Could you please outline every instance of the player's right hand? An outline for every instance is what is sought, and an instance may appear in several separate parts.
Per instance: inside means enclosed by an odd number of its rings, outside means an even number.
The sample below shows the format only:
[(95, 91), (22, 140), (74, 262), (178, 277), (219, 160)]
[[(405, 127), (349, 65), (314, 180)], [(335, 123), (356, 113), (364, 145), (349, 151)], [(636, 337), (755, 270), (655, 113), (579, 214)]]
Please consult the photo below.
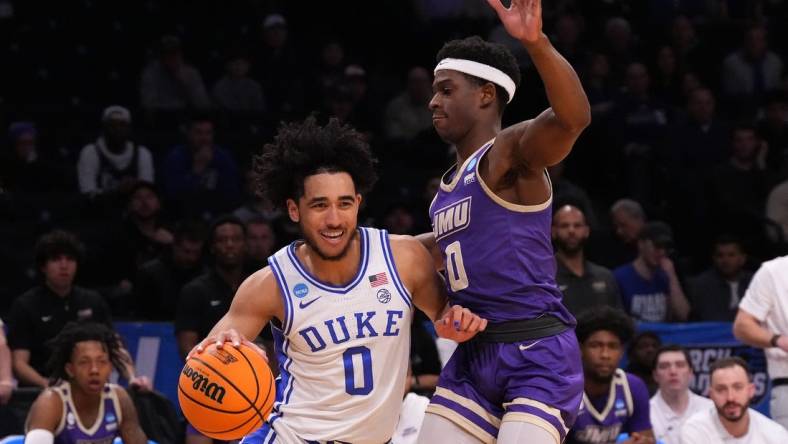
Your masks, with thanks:
[(437, 335), (443, 338), (452, 340), (459, 343), (467, 341), (486, 328), (488, 321), (473, 313), (468, 309), (458, 305), (455, 305), (447, 308), (438, 320), (434, 324)]
[(214, 336), (210, 336), (206, 338), (194, 347), (187, 356), (187, 359), (193, 355), (201, 353), (211, 345), (215, 345), (219, 349), (223, 348), (225, 343), (231, 343), (233, 347), (238, 348), (243, 344), (250, 347), (268, 362), (268, 358), (266, 352), (254, 343), (246, 338), (236, 330), (231, 328), (229, 329), (220, 331)]

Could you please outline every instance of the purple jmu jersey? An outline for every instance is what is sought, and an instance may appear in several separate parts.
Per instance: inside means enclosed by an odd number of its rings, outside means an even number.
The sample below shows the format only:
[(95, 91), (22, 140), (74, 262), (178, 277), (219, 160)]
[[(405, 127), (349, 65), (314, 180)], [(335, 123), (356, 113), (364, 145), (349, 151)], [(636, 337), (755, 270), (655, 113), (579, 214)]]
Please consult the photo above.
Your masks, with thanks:
[(444, 175), (438, 192), (430, 207), (433, 232), (446, 264), (446, 275), (450, 301), (468, 308), (476, 314), (493, 322), (533, 319), (546, 314), (554, 315), (569, 325), (574, 325), (575, 321), (561, 302), (561, 294), (555, 282), (556, 265), (551, 240), (551, 209), (552, 197), (542, 204), (530, 206), (512, 204), (495, 195), (482, 180), (477, 168), (482, 158), (493, 145), (489, 142), (468, 158), (460, 168), (455, 165)]
[(63, 401), (63, 412), (60, 423), (56, 431), (54, 444), (110, 444), (119, 435), (120, 423), (121, 419), (119, 402), (115, 390), (115, 384), (106, 384), (102, 392), (102, 398), (96, 421), (89, 428), (84, 425), (77, 412), (71, 397), (71, 388), (69, 383), (64, 383), (54, 388)]
[(570, 432), (566, 444), (614, 444), (621, 433), (632, 433), (651, 429), (648, 391), (645, 385), (639, 378), (618, 368), (611, 382), (610, 392), (606, 395), (599, 398), (591, 399), (584, 393), (583, 402), (575, 423)]

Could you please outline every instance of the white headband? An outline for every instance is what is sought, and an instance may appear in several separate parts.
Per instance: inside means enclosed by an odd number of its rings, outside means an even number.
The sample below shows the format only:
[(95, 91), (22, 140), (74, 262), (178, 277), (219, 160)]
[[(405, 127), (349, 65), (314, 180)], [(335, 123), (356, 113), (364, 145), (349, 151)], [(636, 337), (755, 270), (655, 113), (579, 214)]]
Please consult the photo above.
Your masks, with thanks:
[(506, 74), (500, 70), (489, 65), (465, 59), (445, 58), (440, 61), (434, 69), (434, 73), (440, 70), (452, 70), (475, 76), (491, 82), (504, 88), (508, 95), (507, 103), (511, 102), (515, 92), (516, 88), (514, 81)]

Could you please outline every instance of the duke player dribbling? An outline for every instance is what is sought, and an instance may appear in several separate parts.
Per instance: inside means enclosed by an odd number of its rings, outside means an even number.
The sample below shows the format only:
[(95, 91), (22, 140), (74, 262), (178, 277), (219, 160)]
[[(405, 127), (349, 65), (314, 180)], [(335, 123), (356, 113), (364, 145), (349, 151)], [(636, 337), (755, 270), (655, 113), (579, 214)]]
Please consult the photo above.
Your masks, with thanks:
[(542, 33), (541, 2), (537, 0), (514, 0), (508, 9), (497, 0), (488, 0), (511, 36), (523, 43), (542, 78), (551, 107), (535, 118), (501, 129), (502, 114), (521, 80), (517, 61), (505, 47), (474, 37), (448, 42), (438, 53), (433, 85), (434, 95), (430, 103), (434, 127), (443, 140), (457, 147), (457, 163), (444, 176), (430, 210), (434, 232), (419, 237), (434, 255), (438, 269), (445, 269), (450, 302), (463, 305), (490, 321), (487, 330), (473, 340), (460, 345), (441, 373), (440, 381), (425, 418), (419, 441), (426, 444), (441, 442), (464, 443), (561, 443), (575, 419), (582, 398), (583, 378), (578, 344), (573, 329), (576, 321), (564, 307), (554, 279), (556, 269), (550, 235), (552, 192), (546, 168), (561, 161), (569, 152), (580, 133), (590, 122), (590, 106), (576, 73)]
[(402, 389), (409, 358), (411, 320), (414, 305), (436, 321), (438, 335), (464, 342), (486, 326), (486, 321), (458, 306), (448, 307), (445, 291), (427, 250), (410, 236), (389, 236), (385, 231), (356, 226), (362, 195), (375, 181), (374, 163), (363, 135), (334, 119), (322, 127), (312, 117), (303, 122), (282, 125), (273, 143), (265, 145), (263, 154), (255, 159), (255, 172), (262, 192), (272, 203), (284, 206), (293, 222), (298, 222), (303, 239), (283, 248), (269, 258), (269, 265), (248, 278), (239, 288), (228, 311), (193, 353), (199, 353), (211, 342), (249, 343), (245, 338), (255, 337), (271, 319), (280, 367), (276, 403), (264, 427), (243, 439), (245, 444), (336, 442), (379, 444), (389, 441), (395, 429), (402, 399)]

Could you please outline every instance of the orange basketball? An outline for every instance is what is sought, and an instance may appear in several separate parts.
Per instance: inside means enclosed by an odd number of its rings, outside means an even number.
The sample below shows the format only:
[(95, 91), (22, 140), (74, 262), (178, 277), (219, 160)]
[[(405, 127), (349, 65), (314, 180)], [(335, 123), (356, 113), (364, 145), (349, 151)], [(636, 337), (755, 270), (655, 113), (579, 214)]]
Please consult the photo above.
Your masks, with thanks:
[(185, 417), (193, 427), (206, 436), (221, 440), (234, 440), (239, 439), (262, 426), (272, 408), (275, 397), (274, 379), (266, 361), (250, 347), (242, 344), (239, 349), (227, 343), (220, 350), (213, 344), (201, 353), (192, 355), (187, 361), (180, 375), (178, 385), (178, 396), (180, 405)]

